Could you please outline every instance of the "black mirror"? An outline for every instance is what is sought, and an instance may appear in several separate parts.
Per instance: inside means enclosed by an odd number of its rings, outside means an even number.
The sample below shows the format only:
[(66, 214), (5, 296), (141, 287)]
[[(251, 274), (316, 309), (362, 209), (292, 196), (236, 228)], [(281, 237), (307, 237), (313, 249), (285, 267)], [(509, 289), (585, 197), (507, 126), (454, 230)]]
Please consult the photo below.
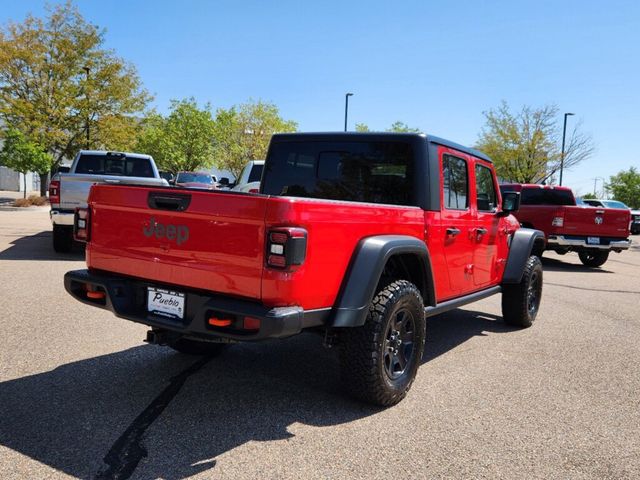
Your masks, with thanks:
[(221, 177), (219, 181), (220, 184), (224, 186), (228, 186), (230, 182), (229, 183), (229, 178), (225, 177)]
[(519, 211), (520, 201), (520, 192), (508, 191), (502, 193), (502, 209), (501, 213), (506, 216), (513, 212)]
[(171, 184), (174, 179), (174, 175), (170, 172), (166, 171), (159, 171), (160, 177), (167, 181), (167, 182)]

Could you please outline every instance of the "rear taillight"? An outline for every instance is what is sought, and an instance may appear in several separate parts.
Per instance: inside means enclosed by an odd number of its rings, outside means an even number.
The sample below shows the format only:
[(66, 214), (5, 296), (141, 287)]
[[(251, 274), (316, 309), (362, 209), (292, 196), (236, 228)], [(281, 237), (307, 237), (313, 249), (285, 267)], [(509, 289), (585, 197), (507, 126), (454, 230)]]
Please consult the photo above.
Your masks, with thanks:
[(563, 227), (564, 223), (564, 218), (560, 216), (557, 216), (553, 218), (552, 222), (552, 226), (557, 227)]
[(267, 234), (267, 244), (266, 260), (267, 266), (274, 268), (283, 269), (303, 264), (306, 257), (307, 239), (307, 231), (301, 228), (287, 227), (271, 229)]
[(56, 204), (60, 203), (60, 182), (56, 180), (57, 181), (51, 181), (49, 187), (49, 198), (50, 204)]
[(90, 238), (90, 214), (88, 208), (77, 208), (75, 212), (74, 219), (74, 237), (76, 241), (83, 242), (88, 242)]

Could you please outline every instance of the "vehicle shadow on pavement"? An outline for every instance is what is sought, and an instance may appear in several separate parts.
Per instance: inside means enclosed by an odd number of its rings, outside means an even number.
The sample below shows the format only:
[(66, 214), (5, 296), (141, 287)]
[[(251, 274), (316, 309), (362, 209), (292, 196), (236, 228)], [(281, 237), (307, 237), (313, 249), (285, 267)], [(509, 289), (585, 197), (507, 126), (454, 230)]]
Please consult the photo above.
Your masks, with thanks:
[[(179, 393), (168, 404), (156, 422), (147, 427), (141, 443), (148, 454), (135, 469), (134, 478), (185, 478), (211, 468), (219, 455), (248, 442), (286, 439), (292, 436), (286, 428), (297, 422), (317, 426), (341, 424), (376, 413), (379, 409), (349, 400), (340, 394), (335, 350), (323, 349), (319, 336), (301, 335), (284, 342), (236, 345), (210, 361), (187, 379)], [(75, 477), (92, 479), (106, 468), (103, 459), (134, 421), (163, 391), (175, 376), (200, 359), (175, 353), (167, 348), (146, 345), (115, 353), (66, 364), (49, 371), (0, 383), (0, 444)]]
[[(218, 456), (248, 442), (284, 440), (295, 436), (288, 430), (298, 423), (319, 427), (343, 424), (379, 413), (381, 409), (349, 400), (340, 390), (337, 351), (324, 349), (318, 336), (306, 333), (284, 341), (235, 345), (220, 356), (209, 360), (178, 354), (166, 348), (147, 345), (59, 366), (53, 370), (0, 383), (0, 444), (58, 470), (78, 478), (130, 478), (154, 478), (183, 479), (215, 467)], [(457, 310), (428, 320), (429, 336), (424, 361), (428, 361), (485, 331), (509, 332), (509, 328), (494, 316), (472, 311)], [(171, 384), (182, 375), (182, 382), (167, 400)], [(151, 409), (153, 420), (145, 416)], [(137, 453), (139, 459), (130, 464)]]
[(10, 247), (0, 252), (0, 260), (84, 260), (84, 247), (80, 244), (75, 244), (73, 250), (68, 253), (57, 253), (53, 250), (52, 241), (52, 231), (45, 231), (32, 235), (18, 237), (10, 241)]
[(570, 271), (586, 273), (613, 273), (612, 271), (608, 270), (604, 267), (595, 268), (584, 266), (585, 265), (566, 262), (557, 259), (542, 257), (543, 270), (548, 271), (566, 272)]
[(484, 312), (457, 309), (439, 315), (427, 318), (427, 339), (423, 356), (422, 363), (430, 361), (476, 336), (486, 336), (485, 332), (500, 333), (506, 333), (520, 330), (519, 328), (505, 324), (502, 317)]

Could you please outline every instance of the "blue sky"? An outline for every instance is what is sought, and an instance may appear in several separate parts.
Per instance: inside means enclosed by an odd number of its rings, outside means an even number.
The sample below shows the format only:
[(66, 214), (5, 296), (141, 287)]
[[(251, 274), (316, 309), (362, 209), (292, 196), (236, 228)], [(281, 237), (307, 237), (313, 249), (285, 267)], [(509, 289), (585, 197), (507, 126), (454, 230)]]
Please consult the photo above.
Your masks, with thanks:
[[(336, 2), (272, 1), (110, 1), (78, 0), (77, 4), (87, 20), (107, 29), (106, 43), (122, 57), (135, 64), (147, 89), (155, 95), (155, 106), (165, 112), (171, 99), (193, 96), (200, 102), (225, 107), (254, 98), (275, 102), (285, 118), (296, 120), (303, 131), (342, 130), (345, 92), (351, 91), (349, 123), (364, 122), (374, 129), (384, 129), (398, 119), (424, 131), (472, 146), (483, 124), (483, 112), (506, 100), (511, 106), (557, 104), (561, 112), (576, 112), (569, 122), (581, 121), (583, 130), (592, 135), (598, 149), (593, 158), (565, 173), (565, 183), (581, 194), (593, 190), (594, 177), (607, 177), (633, 165), (640, 167), (640, 157), (634, 143), (640, 131), (640, 1), (396, 1)], [(45, 2), (1, 0), (0, 22), (21, 21), (28, 11), (42, 16)]]

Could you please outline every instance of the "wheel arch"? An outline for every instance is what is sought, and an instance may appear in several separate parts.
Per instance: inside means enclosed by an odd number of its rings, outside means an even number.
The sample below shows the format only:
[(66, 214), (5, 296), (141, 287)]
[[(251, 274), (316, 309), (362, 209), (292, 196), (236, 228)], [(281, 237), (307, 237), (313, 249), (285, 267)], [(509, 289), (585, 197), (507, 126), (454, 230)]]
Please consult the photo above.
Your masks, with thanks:
[(503, 284), (515, 284), (520, 283), (527, 261), (533, 251), (537, 249), (544, 249), (545, 241), (545, 237), (542, 231), (526, 228), (521, 228), (515, 231), (511, 239), (509, 253), (502, 281)]
[(381, 235), (364, 238), (360, 241), (355, 249), (341, 286), (329, 325), (336, 327), (352, 327), (364, 325), (371, 300), (375, 294), (385, 273), (391, 273), (395, 279), (404, 279), (413, 282), (422, 294), (425, 305), (435, 305), (435, 288), (429, 252), (424, 242), (415, 237), (400, 235)]

